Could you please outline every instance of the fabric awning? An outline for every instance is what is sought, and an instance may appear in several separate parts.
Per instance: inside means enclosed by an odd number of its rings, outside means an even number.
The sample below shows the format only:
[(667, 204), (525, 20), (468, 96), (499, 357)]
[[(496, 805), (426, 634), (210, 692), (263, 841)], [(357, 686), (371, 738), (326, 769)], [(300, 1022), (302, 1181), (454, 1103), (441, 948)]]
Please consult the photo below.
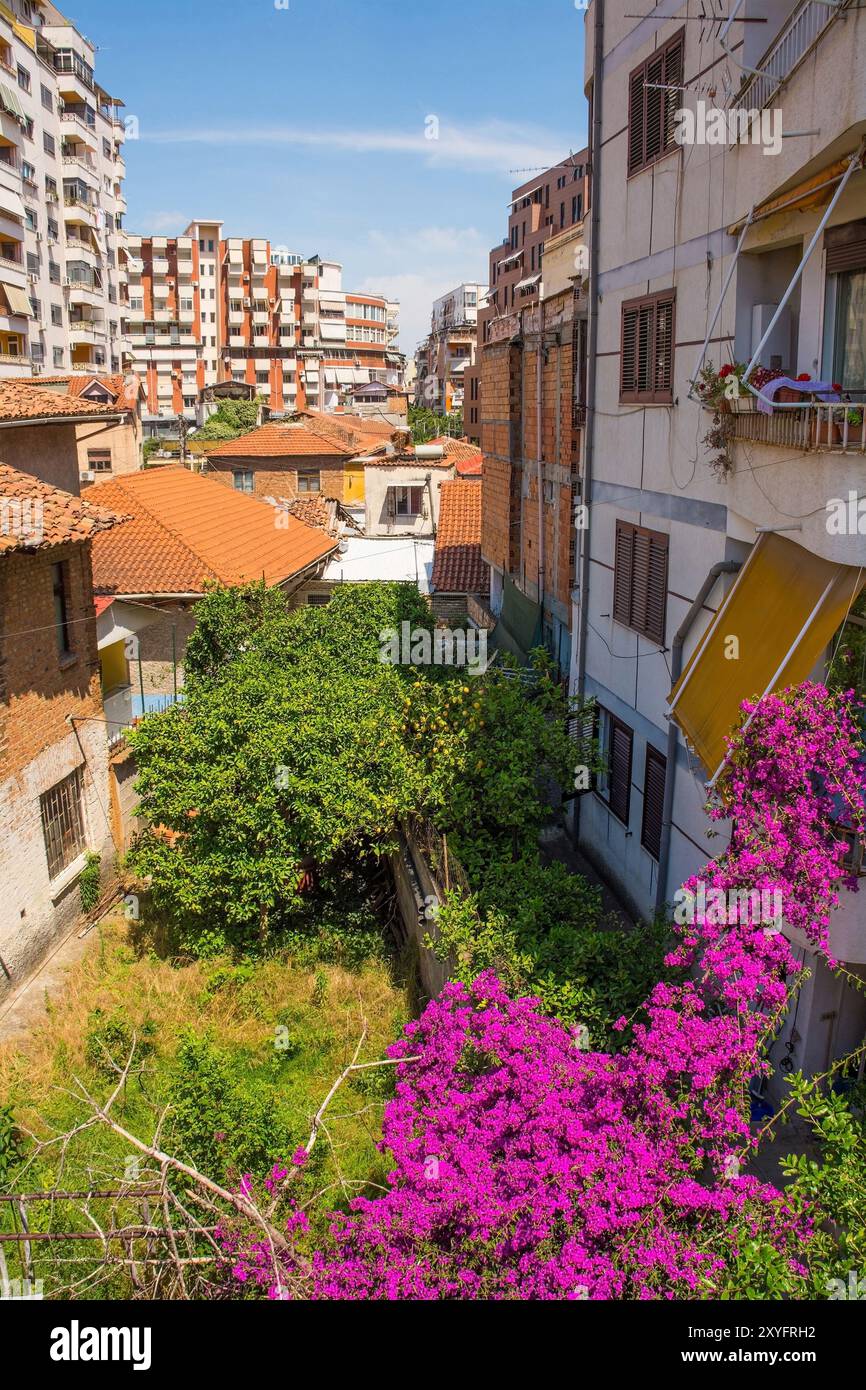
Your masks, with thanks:
[(0, 107), (15, 118), (23, 125), (25, 124), (25, 115), (15, 93), (6, 84), (0, 84)]
[(23, 221), (25, 217), (25, 208), (20, 194), (14, 190), (8, 188), (0, 182), (0, 210), (11, 215)]
[(517, 292), (536, 286), (541, 281), (541, 274), (537, 274), (525, 278), (518, 282), (514, 287)]
[(346, 336), (346, 327), (344, 322), (329, 322), (326, 320), (320, 320), (319, 325), (319, 335), (324, 340), (345, 340)]
[(674, 719), (712, 777), (716, 777), (725, 757), (725, 739), (738, 722), (741, 702), (805, 681), (844, 619), (851, 603), (866, 581), (866, 570), (830, 563), (779, 534), (767, 533), (760, 535), (736, 581), (689, 660), (668, 701)]
[(30, 299), (25, 290), (17, 286), (9, 284), (4, 281), (0, 281), (0, 285), (8, 303), (10, 314), (28, 317), (32, 317), (33, 313)]

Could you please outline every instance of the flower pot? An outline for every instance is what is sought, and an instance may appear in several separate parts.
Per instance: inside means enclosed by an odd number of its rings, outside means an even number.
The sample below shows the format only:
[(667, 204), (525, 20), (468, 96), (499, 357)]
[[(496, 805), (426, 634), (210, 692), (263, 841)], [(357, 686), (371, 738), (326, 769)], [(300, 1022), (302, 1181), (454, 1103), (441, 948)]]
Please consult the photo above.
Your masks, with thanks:
[(781, 387), (775, 394), (774, 399), (776, 403), (793, 404), (802, 402), (803, 398), (803, 393), (790, 387)]
[(734, 413), (745, 413), (754, 412), (756, 408), (756, 399), (752, 392), (744, 389), (739, 396), (734, 399), (731, 403)]
[(832, 448), (841, 445), (843, 436), (842, 427), (835, 419), (831, 419), (828, 427), (828, 419), (826, 415), (820, 416), (815, 412), (812, 422), (812, 446), (820, 448)]

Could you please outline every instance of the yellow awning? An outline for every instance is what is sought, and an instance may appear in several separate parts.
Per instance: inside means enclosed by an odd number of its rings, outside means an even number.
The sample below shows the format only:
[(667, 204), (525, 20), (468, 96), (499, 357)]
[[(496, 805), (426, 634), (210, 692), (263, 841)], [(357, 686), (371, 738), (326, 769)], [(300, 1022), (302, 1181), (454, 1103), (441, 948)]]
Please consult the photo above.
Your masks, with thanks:
[(671, 710), (686, 739), (714, 778), (725, 757), (725, 740), (739, 720), (741, 702), (805, 681), (844, 619), (853, 600), (866, 581), (866, 570), (828, 562), (781, 535), (767, 533), (760, 535), (736, 581), (697, 646), (669, 697)]
[(23, 288), (4, 282), (0, 282), (9, 307), (9, 312), (13, 315), (32, 317), (33, 313), (32, 306), (28, 295)]

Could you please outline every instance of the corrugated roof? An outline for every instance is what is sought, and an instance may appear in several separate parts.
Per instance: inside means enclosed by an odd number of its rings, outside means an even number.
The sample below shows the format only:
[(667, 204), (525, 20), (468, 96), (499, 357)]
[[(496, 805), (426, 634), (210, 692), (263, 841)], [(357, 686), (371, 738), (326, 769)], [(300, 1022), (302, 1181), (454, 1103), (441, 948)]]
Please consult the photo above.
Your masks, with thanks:
[(261, 580), (277, 585), (323, 558), (335, 548), (335, 542), (315, 529), (261, 501), (179, 467), (166, 467), (125, 475), (91, 486), (87, 495), (97, 502), (132, 513), (122, 542), (115, 543), (114, 535), (101, 536), (93, 551), (94, 589), (120, 594), (199, 594), (208, 581), (234, 585)]

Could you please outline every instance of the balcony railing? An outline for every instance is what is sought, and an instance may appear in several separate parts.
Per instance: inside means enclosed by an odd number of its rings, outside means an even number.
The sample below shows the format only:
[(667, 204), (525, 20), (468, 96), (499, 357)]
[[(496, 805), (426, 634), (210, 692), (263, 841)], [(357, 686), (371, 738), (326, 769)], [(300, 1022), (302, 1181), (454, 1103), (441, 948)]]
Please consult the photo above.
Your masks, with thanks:
[(841, 0), (836, 4), (823, 0), (801, 0), (785, 25), (779, 37), (764, 57), (755, 65), (759, 72), (750, 76), (732, 99), (731, 107), (761, 110), (768, 105), (781, 86), (791, 75), (799, 63), (839, 12), (848, 7), (850, 0)]
[[(827, 451), (850, 453), (866, 453), (866, 400), (811, 404), (779, 409), (768, 415), (755, 410), (738, 412), (724, 418), (730, 421), (731, 439), (785, 448), (794, 452)], [(866, 392), (848, 393), (866, 397)]]

